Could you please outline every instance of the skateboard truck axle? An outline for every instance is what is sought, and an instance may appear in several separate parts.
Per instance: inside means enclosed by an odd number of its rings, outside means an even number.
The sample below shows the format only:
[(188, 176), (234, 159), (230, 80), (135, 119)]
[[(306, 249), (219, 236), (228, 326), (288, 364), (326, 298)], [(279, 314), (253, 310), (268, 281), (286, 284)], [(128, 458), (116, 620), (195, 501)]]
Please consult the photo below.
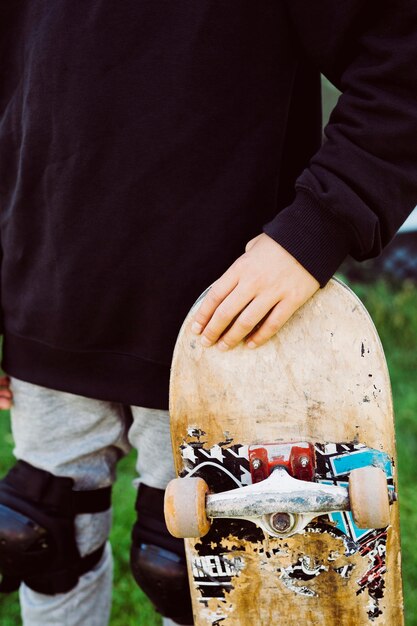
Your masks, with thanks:
[(321, 515), (336, 511), (345, 511), (351, 509), (348, 488), (300, 480), (292, 477), (284, 467), (277, 467), (266, 479), (251, 485), (221, 493), (209, 494), (206, 501), (206, 515), (211, 518), (239, 518), (251, 521), (258, 525), (271, 535), (278, 537), (288, 536), (298, 532), (314, 518)]
[(281, 533), (289, 531), (293, 527), (294, 523), (294, 517), (288, 513), (281, 512), (275, 514), (271, 516), (270, 521), (271, 525), (277, 532)]

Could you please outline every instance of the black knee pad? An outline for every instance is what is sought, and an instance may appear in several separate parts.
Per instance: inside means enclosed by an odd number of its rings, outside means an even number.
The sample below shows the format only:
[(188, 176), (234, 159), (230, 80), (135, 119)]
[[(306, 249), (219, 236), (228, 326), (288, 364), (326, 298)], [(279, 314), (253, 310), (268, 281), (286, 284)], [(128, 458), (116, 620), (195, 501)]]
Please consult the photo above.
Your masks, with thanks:
[(180, 624), (192, 624), (193, 620), (185, 554), (183, 540), (172, 537), (166, 527), (163, 510), (164, 490), (156, 489), (140, 484), (136, 504), (136, 508), (138, 516), (132, 532), (131, 563), (132, 572), (137, 583), (148, 596), (158, 612)]
[(94, 567), (99, 561), (103, 553), (104, 545), (85, 557), (80, 556), (76, 543), (74, 521), (78, 513), (93, 513), (107, 510), (111, 504), (111, 487), (92, 491), (73, 491), (73, 479), (64, 477), (57, 477), (43, 470), (38, 469), (23, 461), (18, 461), (0, 483), (0, 570), (1, 576), (0, 591), (6, 592), (16, 590), (23, 581), (33, 590), (50, 595), (69, 591), (77, 584), (79, 577)]

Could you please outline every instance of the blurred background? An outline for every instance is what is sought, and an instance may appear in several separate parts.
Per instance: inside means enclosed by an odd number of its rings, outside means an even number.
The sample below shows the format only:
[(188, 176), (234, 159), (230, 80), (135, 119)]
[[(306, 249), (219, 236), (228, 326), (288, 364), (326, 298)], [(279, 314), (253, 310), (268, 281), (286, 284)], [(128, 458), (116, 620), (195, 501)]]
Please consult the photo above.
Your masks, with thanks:
[[(406, 626), (417, 626), (417, 553), (416, 544), (417, 514), (416, 464), (417, 454), (417, 387), (416, 383), (417, 355), (417, 213), (416, 210), (381, 257), (361, 264), (348, 260), (341, 269), (340, 275), (365, 303), (373, 318), (381, 337), (385, 350), (391, 375), (396, 419), (400, 505), (402, 529), (403, 576), (406, 606)], [(113, 608), (111, 626), (156, 626), (161, 624), (160, 617), (156, 615), (146, 598), (132, 581), (128, 564), (131, 527), (134, 522), (134, 509), (135, 491), (132, 484), (135, 456), (131, 454), (119, 464), (118, 480), (114, 490), (114, 520), (112, 538), (115, 561)], [(0, 476), (4, 474), (13, 463), (11, 437), (8, 413), (0, 410)], [(21, 624), (16, 594), (0, 597), (0, 626), (17, 626)], [(340, 93), (327, 82), (323, 81), (323, 105), (325, 122)]]

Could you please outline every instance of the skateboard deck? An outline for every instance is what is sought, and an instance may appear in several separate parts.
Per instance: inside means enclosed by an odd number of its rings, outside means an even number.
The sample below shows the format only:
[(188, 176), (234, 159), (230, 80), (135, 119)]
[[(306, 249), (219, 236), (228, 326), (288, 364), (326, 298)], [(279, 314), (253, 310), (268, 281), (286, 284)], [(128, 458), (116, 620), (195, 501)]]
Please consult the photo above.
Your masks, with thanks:
[[(398, 506), (396, 499), (396, 456), (393, 411), (389, 377), (381, 343), (370, 317), (358, 298), (341, 282), (333, 279), (293, 316), (283, 329), (263, 346), (251, 351), (242, 344), (227, 352), (202, 347), (191, 329), (193, 308), (184, 323), (177, 342), (172, 365), (170, 395), (171, 432), (176, 469), (181, 485), (188, 486), (190, 477), (204, 478), (211, 495), (203, 499), (203, 508), (207, 506), (208, 525), (202, 537), (185, 540), (195, 624), (199, 626), (260, 626), (284, 621), (288, 624), (362, 625), (367, 624), (400, 626), (403, 622)], [(386, 479), (388, 519), (383, 528), (361, 528), (349, 509), (355, 495), (347, 487), (354, 469), (370, 466)], [(165, 510), (168, 526), (175, 524), (175, 514), (186, 515), (194, 507), (186, 490), (174, 505), (168, 489)], [(369, 477), (358, 481), (365, 487), (365, 496), (359, 497), (359, 508), (372, 508), (380, 487)], [(315, 495), (313, 504), (308, 493), (297, 488), (308, 482), (312, 489), (331, 489), (331, 503), (326, 494)], [(249, 493), (242, 499), (250, 484), (259, 489), (274, 479), (271, 495)], [(291, 467), (294, 478), (304, 480), (283, 488)], [(271, 501), (267, 516), (259, 510)], [(307, 503), (311, 514), (302, 517)], [(305, 520), (298, 530), (296, 519)], [(333, 504), (337, 494), (341, 506)]]

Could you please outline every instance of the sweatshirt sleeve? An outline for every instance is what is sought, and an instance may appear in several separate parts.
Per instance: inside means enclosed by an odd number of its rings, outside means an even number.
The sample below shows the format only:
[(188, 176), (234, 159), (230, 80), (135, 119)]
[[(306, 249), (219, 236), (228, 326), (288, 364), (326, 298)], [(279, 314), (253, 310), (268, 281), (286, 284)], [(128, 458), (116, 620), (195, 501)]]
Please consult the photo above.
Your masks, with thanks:
[(375, 257), (391, 239), (417, 203), (417, 0), (380, 1), (366, 0), (316, 0), (285, 0), (290, 22), (294, 29), (294, 43), (342, 93), (325, 130), (325, 142), (296, 181), (296, 194), (293, 202), (264, 227), (264, 231), (290, 252), (324, 286), (348, 254), (359, 260)]

